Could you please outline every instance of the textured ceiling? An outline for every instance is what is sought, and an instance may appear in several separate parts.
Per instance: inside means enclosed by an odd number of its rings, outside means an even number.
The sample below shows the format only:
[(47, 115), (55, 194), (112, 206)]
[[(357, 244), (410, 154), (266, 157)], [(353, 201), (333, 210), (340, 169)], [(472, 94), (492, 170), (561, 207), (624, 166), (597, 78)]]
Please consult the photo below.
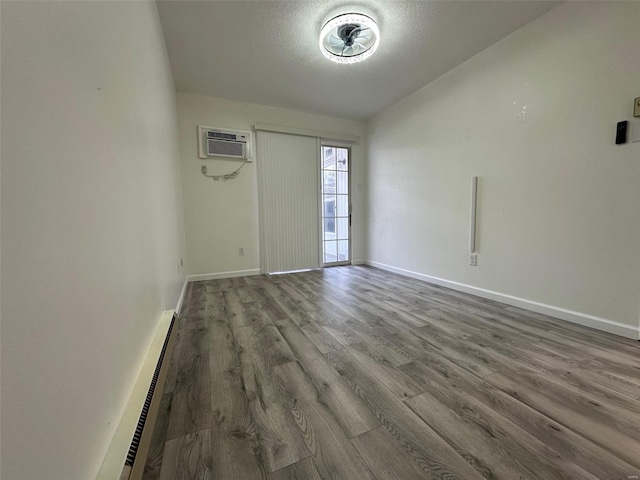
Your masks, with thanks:
[[(158, 7), (177, 90), (360, 120), (367, 119), (430, 82), (555, 6), (558, 2), (532, 1), (396, 1), (384, 0), (336, 1), (332, 0), (304, 1), (286, 0), (236, 1), (170, 1), (158, 0)], [(323, 24), (335, 15), (353, 11), (364, 13), (377, 20), (382, 32), (379, 50), (365, 62), (349, 65), (336, 64), (324, 58), (318, 47), (318, 35)]]

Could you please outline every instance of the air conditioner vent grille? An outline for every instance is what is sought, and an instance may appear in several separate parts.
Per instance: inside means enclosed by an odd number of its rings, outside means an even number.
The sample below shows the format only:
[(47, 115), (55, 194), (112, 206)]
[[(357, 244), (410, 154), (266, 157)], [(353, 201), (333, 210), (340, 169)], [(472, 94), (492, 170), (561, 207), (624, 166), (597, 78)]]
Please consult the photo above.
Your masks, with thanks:
[(207, 132), (207, 134), (208, 139), (216, 139), (235, 140), (233, 141), (239, 140), (238, 135), (234, 134), (220, 132), (211, 131)]
[(237, 157), (245, 157), (245, 144), (240, 143), (209, 139), (207, 142), (208, 146), (207, 151), (208, 155), (221, 155)]

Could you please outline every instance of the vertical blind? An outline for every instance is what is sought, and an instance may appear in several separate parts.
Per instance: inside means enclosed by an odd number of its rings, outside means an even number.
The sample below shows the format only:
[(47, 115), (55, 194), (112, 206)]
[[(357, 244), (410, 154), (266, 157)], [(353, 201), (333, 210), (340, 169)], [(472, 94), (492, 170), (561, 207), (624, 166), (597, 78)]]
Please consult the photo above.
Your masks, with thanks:
[(319, 205), (318, 189), (319, 181), (318, 165), (319, 143), (318, 138), (261, 131), (257, 131), (257, 167), (259, 190), (261, 262), (261, 272), (266, 273), (291, 271), (320, 267)]

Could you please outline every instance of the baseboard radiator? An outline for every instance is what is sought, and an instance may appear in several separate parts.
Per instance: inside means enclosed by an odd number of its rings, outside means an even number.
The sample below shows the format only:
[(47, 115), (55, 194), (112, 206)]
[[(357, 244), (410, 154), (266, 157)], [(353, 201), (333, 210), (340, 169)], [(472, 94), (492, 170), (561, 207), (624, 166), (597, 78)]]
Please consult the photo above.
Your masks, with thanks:
[(177, 330), (177, 316), (174, 310), (163, 312), (158, 329), (131, 395), (96, 480), (141, 480), (151, 440), (175, 339)]

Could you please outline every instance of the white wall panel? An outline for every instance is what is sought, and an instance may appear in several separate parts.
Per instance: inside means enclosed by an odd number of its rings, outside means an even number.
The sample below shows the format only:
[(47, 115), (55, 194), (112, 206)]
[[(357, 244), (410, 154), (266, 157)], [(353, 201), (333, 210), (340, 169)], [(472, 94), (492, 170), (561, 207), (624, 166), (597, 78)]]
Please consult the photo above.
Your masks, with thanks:
[[(238, 161), (218, 159), (202, 160), (198, 158), (196, 131), (199, 124), (220, 126), (233, 129), (252, 130), (254, 126), (266, 123), (293, 126), (321, 132), (339, 132), (364, 138), (364, 124), (356, 121), (218, 98), (178, 92), (178, 110), (180, 142), (184, 188), (185, 216), (189, 273), (193, 275), (216, 275), (243, 274), (260, 268), (259, 249), (259, 209), (257, 179), (257, 161), (244, 166), (238, 177), (226, 182), (216, 182), (201, 175), (201, 166), (205, 164), (211, 174), (229, 173), (239, 166)], [(362, 260), (365, 256), (365, 190), (364, 179), (366, 166), (364, 144), (350, 144), (352, 157), (352, 248), (353, 258)], [(240, 246), (244, 247), (244, 256), (237, 255)]]
[[(634, 60), (640, 40), (640, 2), (565, 2), (372, 119), (368, 126), (368, 259), (382, 264), (590, 316), (637, 327), (640, 302), (640, 214), (640, 143), (614, 145), (616, 121), (632, 119), (633, 98), (640, 96), (640, 64)], [(477, 267), (468, 266), (469, 210), (469, 178), (478, 175)]]
[(257, 161), (260, 207), (261, 271), (267, 273), (306, 269), (319, 267), (319, 233), (318, 190), (319, 180), (318, 166), (319, 144), (317, 138), (260, 131), (257, 134)]
[(179, 259), (186, 259), (175, 92), (155, 2), (0, 2), (1, 16), (2, 228), (2, 472), (3, 480), (94, 480), (156, 331), (163, 310), (175, 308), (185, 277)]

